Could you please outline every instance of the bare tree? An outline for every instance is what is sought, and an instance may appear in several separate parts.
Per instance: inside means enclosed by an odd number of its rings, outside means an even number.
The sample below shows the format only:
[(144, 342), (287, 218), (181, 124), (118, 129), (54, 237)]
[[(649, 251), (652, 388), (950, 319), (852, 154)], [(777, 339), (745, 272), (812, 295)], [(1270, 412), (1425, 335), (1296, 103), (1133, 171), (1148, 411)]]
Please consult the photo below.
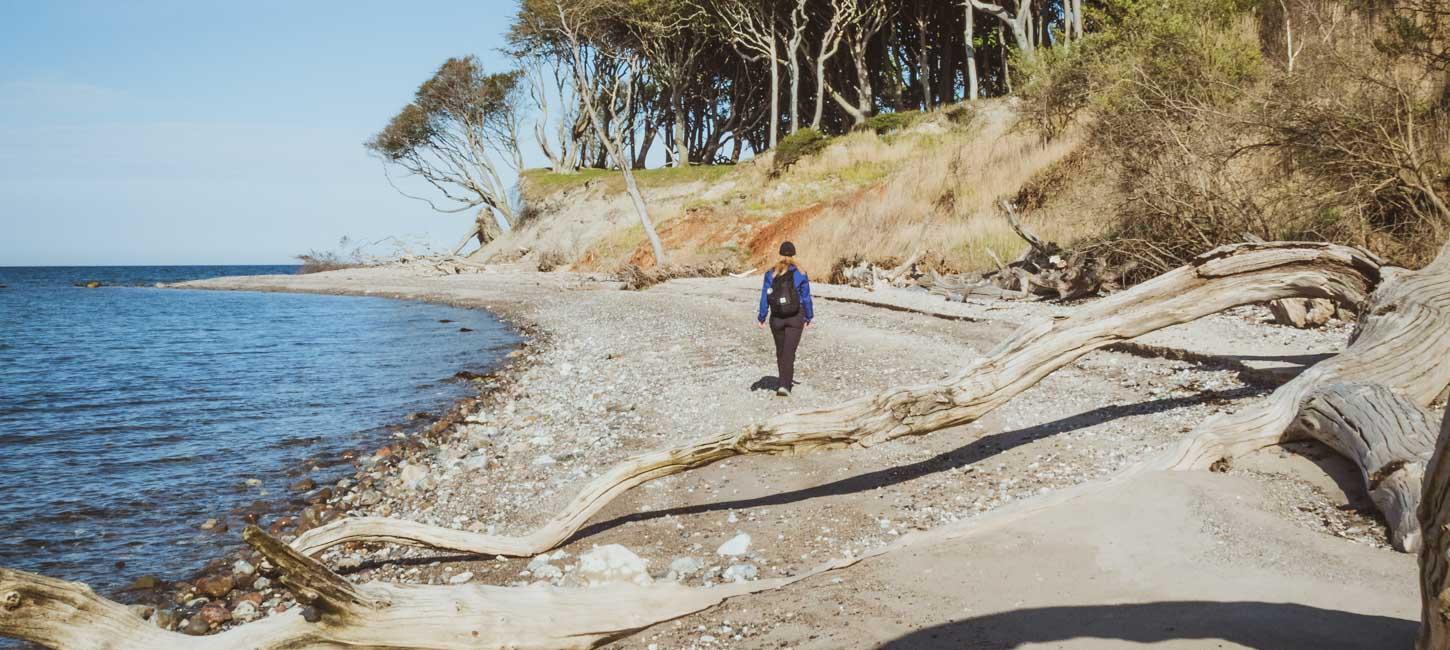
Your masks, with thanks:
[(1031, 60), (1035, 55), (1032, 31), (1032, 0), (1013, 0), (1016, 4), (1015, 13), (1000, 5), (992, 4), (978, 0), (968, 0), (974, 8), (985, 12), (999, 19), (1005, 28), (1011, 32), (1020, 56), (1027, 60)]
[(921, 106), (923, 110), (931, 110), (933, 106), (933, 94), (931, 85), (930, 24), (927, 11), (931, 4), (924, 0), (914, 0), (912, 13), (917, 39), (917, 43), (915, 52), (917, 81), (922, 92)]
[(827, 63), (838, 51), (846, 26), (858, 20), (857, 12), (860, 0), (828, 0), (830, 13), (815, 56), (815, 86), (814, 109), (811, 124), (812, 128), (819, 129), (821, 122), (827, 85), (825, 73)]
[[(577, 92), (598, 140), (623, 176), (627, 190), (650, 244), (657, 264), (663, 266), (666, 262), (664, 250), (632, 171), (630, 158), (625, 154), (623, 143), (627, 129), (615, 123), (633, 113), (634, 88), (642, 65), (637, 54), (625, 51), (608, 51), (599, 40), (588, 44), (582, 34), (589, 26), (592, 3), (573, 0), (552, 0), (559, 20), (556, 28), (566, 50), (565, 59), (572, 72)], [(597, 85), (608, 86), (608, 92), (597, 98), (590, 90)], [(608, 102), (608, 120), (599, 105), (601, 100)], [(605, 78), (605, 70), (613, 71)]]
[(974, 42), (975, 30), (974, 16), (975, 10), (971, 0), (967, 0), (962, 3), (964, 18), (964, 50), (967, 90), (967, 100), (976, 100), (979, 96), (979, 85), (975, 46)]
[[(541, 151), (550, 162), (551, 172), (559, 174), (573, 174), (581, 164), (582, 151), (581, 140), (587, 135), (588, 125), (579, 107), (580, 102), (567, 71), (556, 62), (535, 54), (519, 57), (521, 64), (520, 68), (529, 82), (530, 97), (537, 111), (534, 123), (534, 134)], [(552, 109), (551, 96), (559, 101), (558, 111)]]
[(803, 45), (805, 31), (809, 23), (806, 9), (808, 0), (795, 0), (794, 5), (789, 15), (789, 27), (786, 40), (786, 62), (790, 83), (790, 134), (799, 130), (799, 122), (800, 58), (800, 52)]
[(664, 1), (634, 4), (626, 23), (634, 33), (640, 50), (651, 77), (663, 85), (666, 93), (673, 130), (671, 136), (674, 147), (674, 165), (680, 167), (689, 165), (689, 144), (685, 105), (688, 84), (696, 70), (696, 60), (704, 49), (705, 41), (695, 30), (694, 23), (704, 12), (694, 4)]
[(714, 11), (722, 20), (734, 48), (739, 55), (747, 61), (754, 62), (764, 60), (769, 62), (770, 95), (769, 146), (773, 149), (779, 140), (780, 90), (779, 69), (781, 58), (779, 50), (778, 23), (773, 3), (748, 0), (724, 0), (714, 5)]
[(864, 5), (865, 0), (852, 0), (851, 19), (844, 26), (844, 38), (856, 75), (855, 91), (857, 99), (850, 103), (838, 90), (830, 89), (831, 98), (851, 116), (856, 125), (862, 124), (874, 111), (874, 95), (871, 78), (871, 65), (867, 58), (869, 44), (885, 26), (893, 13), (891, 3), (875, 2)]
[(424, 201), (438, 212), (453, 213), (477, 209), (474, 226), (455, 249), (455, 254), (476, 237), (481, 246), (497, 236), (499, 229), (512, 227), (515, 213), (509, 199), (509, 188), (500, 172), (504, 167), (519, 171), (524, 167), (519, 142), (520, 71), (486, 74), (476, 57), (450, 58), (415, 92), (415, 99), (390, 120), (389, 124), (365, 143), (365, 147), (381, 157), (386, 164), (398, 165), (410, 175), (421, 178), (441, 195), (441, 200), (412, 195), (393, 185), (402, 195)]

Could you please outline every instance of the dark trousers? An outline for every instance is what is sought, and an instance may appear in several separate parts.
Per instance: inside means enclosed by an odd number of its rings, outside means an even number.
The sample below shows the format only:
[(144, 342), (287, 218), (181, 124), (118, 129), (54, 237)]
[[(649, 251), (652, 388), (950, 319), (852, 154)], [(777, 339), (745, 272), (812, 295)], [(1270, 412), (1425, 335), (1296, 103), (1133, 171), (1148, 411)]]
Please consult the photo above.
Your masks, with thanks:
[(804, 316), (798, 313), (795, 317), (784, 318), (770, 317), (770, 326), (775, 345), (779, 380), (779, 386), (788, 389), (793, 388), (793, 375), (796, 352), (804, 329)]

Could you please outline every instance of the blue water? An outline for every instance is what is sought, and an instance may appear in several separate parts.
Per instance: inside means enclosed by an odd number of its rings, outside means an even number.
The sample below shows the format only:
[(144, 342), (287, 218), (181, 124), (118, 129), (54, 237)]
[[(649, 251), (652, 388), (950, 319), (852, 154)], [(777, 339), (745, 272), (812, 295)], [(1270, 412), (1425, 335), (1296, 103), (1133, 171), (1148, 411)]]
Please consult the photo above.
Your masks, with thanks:
[[(519, 342), (514, 332), (485, 312), (374, 298), (157, 289), (155, 283), (227, 275), (291, 273), (295, 267), (224, 267), (0, 268), (0, 361), (0, 565), (88, 582), (105, 592), (147, 572), (180, 579), (239, 543), (240, 519), (229, 515), (258, 501), (286, 505), (288, 485), (305, 474), (324, 484), (352, 471), (341, 452), (378, 446), (414, 411), (438, 412), (476, 389), (451, 377), (460, 370), (486, 372)], [(227, 517), (232, 531), (220, 535), (198, 531), (199, 524), (210, 517)], [(72, 286), (91, 279), (108, 285), (94, 290)], [(247, 487), (248, 477), (262, 480), (261, 487)]]

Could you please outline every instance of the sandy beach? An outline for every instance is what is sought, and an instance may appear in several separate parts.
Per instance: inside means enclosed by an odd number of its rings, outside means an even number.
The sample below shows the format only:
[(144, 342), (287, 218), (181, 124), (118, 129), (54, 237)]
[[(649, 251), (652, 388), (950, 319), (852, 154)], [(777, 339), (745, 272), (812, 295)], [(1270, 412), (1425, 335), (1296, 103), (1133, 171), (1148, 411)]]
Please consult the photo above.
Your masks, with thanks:
[[(1176, 648), (1406, 648), (1419, 618), (1416, 557), (1391, 550), (1353, 465), (1318, 444), (1294, 444), (1241, 459), (1227, 472), (1154, 473), (985, 534), (877, 557), (848, 568), (652, 627), (609, 644), (609, 648), (1114, 648), (1142, 644)], [(952, 304), (921, 292), (817, 286), (817, 322), (801, 343), (797, 394), (782, 400), (766, 389), (775, 373), (770, 337), (755, 327), (756, 278), (686, 279), (631, 292), (593, 276), (502, 268), (450, 276), (397, 265), (305, 275), (213, 279), (177, 285), (184, 288), (372, 295), (486, 309), (516, 324), (530, 339), (524, 351), (500, 374), (479, 380), (482, 396), (423, 440), (404, 441), (360, 462), (358, 476), (334, 486), (310, 516), (380, 515), (503, 535), (526, 533), (560, 508), (585, 482), (629, 455), (736, 428), (782, 413), (832, 404), (896, 385), (935, 380), (957, 370), (1033, 317), (1070, 312), (1072, 305), (1003, 301)], [(1346, 344), (1348, 327), (1303, 332), (1267, 324), (1261, 308), (1242, 308), (1156, 333), (1116, 351), (1094, 353), (1054, 374), (978, 423), (880, 445), (786, 457), (746, 456), (649, 483), (618, 498), (560, 550), (531, 559), (461, 557), (390, 546), (329, 549), (322, 559), (356, 581), (582, 586), (579, 557), (597, 546), (620, 544), (646, 563), (646, 572), (621, 579), (683, 582), (691, 587), (793, 574), (827, 559), (860, 555), (908, 533), (966, 521), (1004, 505), (1115, 474), (1177, 440), (1205, 417), (1261, 400), (1273, 383)], [(256, 590), (258, 610), (286, 608), (290, 601), (276, 589)], [(746, 552), (723, 557), (716, 549), (744, 534), (750, 539)]]

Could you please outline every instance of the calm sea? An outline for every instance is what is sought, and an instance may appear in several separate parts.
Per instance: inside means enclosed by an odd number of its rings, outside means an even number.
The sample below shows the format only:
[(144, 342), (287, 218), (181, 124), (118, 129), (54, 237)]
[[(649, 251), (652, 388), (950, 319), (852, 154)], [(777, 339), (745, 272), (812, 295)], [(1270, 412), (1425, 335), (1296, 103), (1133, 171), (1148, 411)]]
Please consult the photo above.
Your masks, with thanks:
[[(105, 593), (144, 573), (179, 579), (240, 542), (238, 518), (226, 534), (200, 532), (201, 522), (262, 503), (286, 503), (288, 485), (306, 474), (322, 484), (351, 472), (341, 453), (380, 444), (414, 411), (437, 412), (472, 390), (452, 377), (458, 371), (486, 372), (519, 342), (511, 330), (485, 312), (375, 298), (156, 289), (155, 283), (220, 276), (292, 273), (295, 267), (231, 267), (0, 268), (0, 362), (0, 565), (90, 583)], [(93, 279), (107, 286), (91, 289), (73, 286)]]

